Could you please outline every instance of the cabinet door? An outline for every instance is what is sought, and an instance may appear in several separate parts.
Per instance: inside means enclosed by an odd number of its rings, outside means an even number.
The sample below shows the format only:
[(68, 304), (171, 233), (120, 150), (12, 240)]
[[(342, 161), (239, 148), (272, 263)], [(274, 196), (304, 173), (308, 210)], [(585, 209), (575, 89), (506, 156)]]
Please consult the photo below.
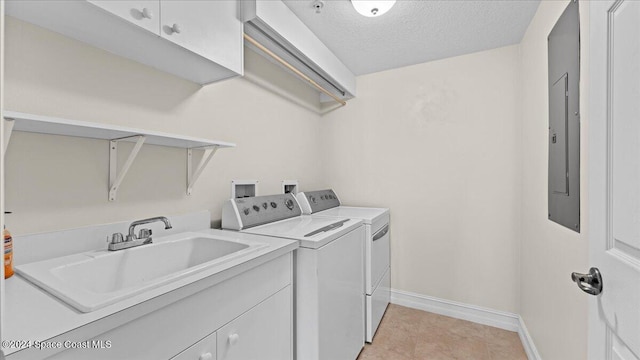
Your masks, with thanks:
[(161, 5), (161, 36), (180, 46), (217, 63), (237, 73), (242, 73), (243, 27), (242, 22), (238, 19), (237, 1), (225, 0), (202, 0), (174, 1), (162, 0)]
[(249, 359), (272, 360), (281, 360), (292, 359), (292, 293), (290, 285), (280, 291), (229, 323), (217, 331), (217, 350), (218, 360), (245, 360)]
[(172, 360), (216, 360), (216, 333), (214, 332), (190, 347), (171, 359)]
[(88, 2), (97, 6), (127, 21), (154, 33), (156, 34), (160, 34), (160, 0), (138, 0), (124, 1), (102, 0), (88, 0)]

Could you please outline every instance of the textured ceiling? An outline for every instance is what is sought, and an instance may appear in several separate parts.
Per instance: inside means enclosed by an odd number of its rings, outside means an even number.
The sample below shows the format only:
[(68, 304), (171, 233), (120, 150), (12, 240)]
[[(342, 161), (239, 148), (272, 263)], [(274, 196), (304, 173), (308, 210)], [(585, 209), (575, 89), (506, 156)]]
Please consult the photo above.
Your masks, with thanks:
[(398, 0), (395, 5), (388, 13), (376, 18), (365, 17), (357, 13), (348, 0), (325, 0), (322, 12), (318, 15), (312, 5), (314, 0), (284, 0), (285, 4), (337, 55), (350, 70), (359, 75), (505, 46), (519, 43), (523, 36), (539, 4), (539, 0)]

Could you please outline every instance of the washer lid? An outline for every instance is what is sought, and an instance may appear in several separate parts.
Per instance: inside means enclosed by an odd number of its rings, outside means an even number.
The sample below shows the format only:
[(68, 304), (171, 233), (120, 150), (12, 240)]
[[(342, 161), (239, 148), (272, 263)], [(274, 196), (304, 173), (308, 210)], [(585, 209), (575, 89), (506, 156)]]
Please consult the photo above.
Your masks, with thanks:
[(301, 247), (317, 249), (347, 233), (355, 229), (363, 223), (358, 219), (306, 216), (300, 216), (247, 229), (241, 231), (249, 233), (298, 240)]
[(349, 218), (362, 219), (366, 224), (370, 224), (374, 221), (384, 216), (389, 214), (389, 209), (385, 208), (376, 208), (358, 207), (341, 206), (322, 211), (314, 214), (314, 216), (328, 216), (342, 218), (344, 217)]

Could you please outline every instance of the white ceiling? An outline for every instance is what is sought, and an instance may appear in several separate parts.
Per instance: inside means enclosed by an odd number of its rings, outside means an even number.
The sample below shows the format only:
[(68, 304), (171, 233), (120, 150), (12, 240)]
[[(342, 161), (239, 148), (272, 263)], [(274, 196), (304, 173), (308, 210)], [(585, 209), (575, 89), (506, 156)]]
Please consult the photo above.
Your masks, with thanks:
[(388, 13), (376, 18), (365, 17), (357, 13), (348, 0), (325, 0), (322, 12), (317, 15), (312, 5), (315, 0), (283, 0), (286, 4), (344, 63), (355, 75), (360, 75), (505, 46), (519, 43), (538, 7), (540, 0), (398, 0), (395, 5)]

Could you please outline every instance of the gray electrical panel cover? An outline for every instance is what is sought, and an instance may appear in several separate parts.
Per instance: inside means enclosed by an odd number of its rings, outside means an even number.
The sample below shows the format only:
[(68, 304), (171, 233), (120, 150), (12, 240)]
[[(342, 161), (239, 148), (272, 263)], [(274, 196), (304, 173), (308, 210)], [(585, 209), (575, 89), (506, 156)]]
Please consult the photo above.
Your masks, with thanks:
[(580, 39), (579, 6), (577, 1), (571, 1), (548, 36), (549, 127), (548, 141), (549, 151), (548, 174), (548, 218), (553, 221), (580, 233), (580, 123), (579, 100), (580, 56)]

